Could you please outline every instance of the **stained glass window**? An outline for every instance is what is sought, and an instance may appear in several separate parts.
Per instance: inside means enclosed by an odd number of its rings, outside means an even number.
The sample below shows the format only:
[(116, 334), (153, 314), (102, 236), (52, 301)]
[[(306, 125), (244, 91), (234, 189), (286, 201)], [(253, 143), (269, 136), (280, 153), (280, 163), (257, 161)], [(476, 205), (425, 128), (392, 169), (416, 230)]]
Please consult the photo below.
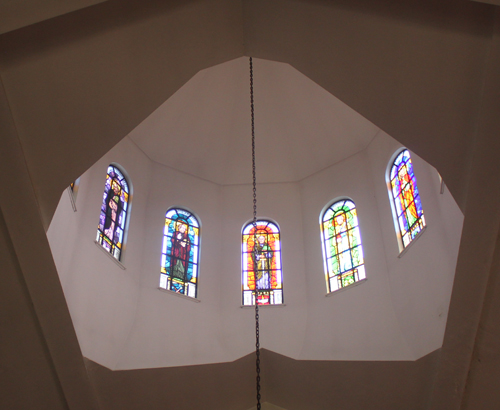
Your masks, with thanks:
[(176, 208), (171, 208), (166, 214), (162, 251), (161, 262), (160, 287), (181, 294), (196, 298), (198, 285), (199, 248), (200, 238), (200, 228), (199, 223), (195, 216), (190, 212), (184, 209)]
[(360, 232), (358, 224), (357, 213), (354, 202), (348, 199), (344, 199), (333, 203), (323, 214), (321, 224), (321, 229), (326, 280), (328, 292), (332, 292), (344, 287), (348, 286), (366, 277), (365, 272), (362, 245)]
[(391, 168), (390, 175), (390, 186), (391, 196), (393, 200), (395, 216), (401, 239), (403, 248), (407, 247), (411, 242), (425, 226), (425, 220), (420, 198), (418, 191), (416, 178), (414, 174), (409, 151), (405, 149), (396, 157)]
[(281, 251), (280, 232), (278, 226), (272, 222), (265, 220), (258, 220), (256, 224), (256, 230), (252, 222), (245, 226), (242, 237), (242, 305), (255, 305), (255, 293), (258, 292), (258, 303), (261, 305), (277, 305), (283, 303), (283, 287), (281, 257)]
[(101, 208), (96, 241), (118, 260), (121, 261), (124, 235), (126, 227), (129, 204), (129, 184), (122, 172), (116, 165), (110, 165), (107, 170), (105, 186)]

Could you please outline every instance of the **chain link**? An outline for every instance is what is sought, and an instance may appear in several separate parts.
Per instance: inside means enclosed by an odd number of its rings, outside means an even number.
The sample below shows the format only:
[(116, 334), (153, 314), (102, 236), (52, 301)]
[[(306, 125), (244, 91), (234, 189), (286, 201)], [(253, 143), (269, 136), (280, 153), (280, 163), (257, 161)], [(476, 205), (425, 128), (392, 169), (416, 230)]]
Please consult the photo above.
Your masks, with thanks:
[[(251, 111), (251, 124), (252, 146), (252, 155), (253, 199), (253, 216), (254, 238), (254, 243), (256, 242), (257, 224), (257, 206), (256, 183), (255, 144), (255, 125), (254, 100), (253, 77), (253, 68), (252, 57), (249, 58), (250, 72), (250, 89)], [(260, 401), (261, 397), (260, 392), (260, 362), (259, 317), (259, 311), (258, 294), (257, 286), (255, 286), (255, 318), (256, 340), (256, 386), (257, 410), (261, 410), (261, 405)]]
[(256, 185), (256, 172), (255, 149), (255, 124), (254, 101), (253, 76), (253, 68), (252, 57), (249, 58), (250, 64), (250, 89), (251, 111), (251, 124), (252, 146), (252, 166), (253, 188), (253, 216), (254, 236), (257, 226), (256, 222), (257, 216), (257, 208)]

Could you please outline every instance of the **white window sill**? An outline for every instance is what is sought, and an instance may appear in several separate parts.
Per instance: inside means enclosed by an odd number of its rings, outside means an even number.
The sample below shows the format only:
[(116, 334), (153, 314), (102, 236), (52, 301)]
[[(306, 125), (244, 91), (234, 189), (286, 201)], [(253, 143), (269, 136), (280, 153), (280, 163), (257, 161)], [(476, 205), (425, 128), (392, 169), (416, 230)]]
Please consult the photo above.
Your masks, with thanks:
[(201, 301), (201, 300), (182, 294), (169, 290), (159, 287), (158, 288), (159, 290), (168, 294), (182, 298), (186, 300), (189, 300), (196, 303), (200, 303)]
[[(272, 307), (276, 308), (280, 307), (284, 307), (287, 305), (285, 304), (279, 304), (267, 305), (263, 305), (259, 304), (259, 309), (262, 308), (268, 308)], [(252, 308), (250, 309), (255, 309), (255, 305), (242, 305), (239, 307), (245, 309)]]
[(96, 241), (94, 241), (95, 245), (104, 253), (116, 264), (121, 268), (121, 269), (126, 270), (126, 267), (119, 261), (98, 242)]
[(352, 288), (362, 284), (363, 283), (367, 281), (367, 277), (363, 279), (359, 280), (350, 285), (346, 286), (331, 292), (326, 294), (325, 297), (329, 297), (336, 294), (340, 293), (344, 291)]
[(427, 225), (422, 228), (422, 229), (412, 241), (402, 250), (398, 256), (398, 258), (401, 258), (407, 251), (412, 245), (414, 243), (420, 238), (425, 231), (427, 227)]

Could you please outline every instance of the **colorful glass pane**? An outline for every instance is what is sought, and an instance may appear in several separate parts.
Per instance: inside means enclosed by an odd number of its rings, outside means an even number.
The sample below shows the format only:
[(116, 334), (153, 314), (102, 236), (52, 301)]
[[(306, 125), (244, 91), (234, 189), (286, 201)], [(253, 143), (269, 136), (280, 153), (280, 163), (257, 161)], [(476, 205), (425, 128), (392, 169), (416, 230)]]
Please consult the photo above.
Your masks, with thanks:
[(418, 190), (416, 178), (414, 174), (409, 151), (405, 148), (396, 158), (391, 168), (390, 177), (390, 186), (398, 225), (403, 247), (404, 248), (409, 245), (414, 238), (419, 234), (425, 226), (425, 220)]
[(117, 260), (121, 260), (124, 234), (126, 226), (129, 203), (129, 190), (128, 183), (122, 172), (115, 165), (110, 165), (107, 171), (105, 187), (103, 196), (96, 240), (101, 246), (114, 256)]
[(281, 253), (280, 232), (276, 224), (266, 220), (258, 220), (255, 228), (252, 222), (244, 227), (242, 238), (242, 305), (255, 305), (255, 294), (258, 293), (258, 301), (259, 305), (275, 305), (284, 303), (283, 294), (283, 287), (281, 257)]
[(200, 231), (199, 222), (193, 214), (186, 210), (178, 208), (172, 208), (166, 214), (161, 260), (160, 287), (184, 295), (195, 298), (197, 298), (198, 270)]
[(321, 230), (323, 245), (326, 279), (328, 292), (332, 292), (365, 278), (364, 262), (360, 231), (359, 229), (355, 205), (351, 200), (345, 199), (335, 203), (324, 212), (321, 224)]

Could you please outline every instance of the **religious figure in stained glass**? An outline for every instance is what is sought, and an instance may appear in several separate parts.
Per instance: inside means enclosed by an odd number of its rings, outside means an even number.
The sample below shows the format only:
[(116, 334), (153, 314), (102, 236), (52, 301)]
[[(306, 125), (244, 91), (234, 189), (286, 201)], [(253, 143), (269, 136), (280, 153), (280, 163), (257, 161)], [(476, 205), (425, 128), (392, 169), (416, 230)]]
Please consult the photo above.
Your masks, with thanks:
[(104, 232), (107, 237), (112, 239), (115, 244), (117, 240), (116, 236), (116, 232), (120, 215), (123, 209), (123, 202), (120, 197), (121, 187), (116, 180), (112, 180), (111, 185), (111, 189), (109, 189), (105, 200), (105, 204), (106, 208), (105, 215)]
[(393, 200), (396, 217), (403, 248), (407, 246), (422, 230), (425, 226), (425, 220), (415, 177), (409, 152), (406, 148), (397, 156), (392, 165), (390, 175), (390, 189)]
[(256, 273), (256, 285), (257, 289), (269, 289), (270, 268), (272, 261), (273, 253), (270, 247), (266, 242), (266, 237), (263, 235), (259, 235), (254, 245), (253, 254), (253, 260)]
[(321, 228), (326, 279), (328, 292), (332, 292), (366, 278), (360, 234), (357, 217), (357, 212), (354, 204), (351, 200), (345, 199), (335, 203), (326, 210), (323, 215), (321, 224)]
[(127, 220), (127, 213), (129, 197), (129, 193), (128, 182), (118, 167), (111, 165), (108, 168), (99, 222), (96, 241), (100, 244), (118, 260), (120, 260), (122, 250), (124, 233)]
[(335, 233), (335, 236), (331, 239), (334, 244), (332, 245), (337, 247), (336, 256), (335, 254), (337, 267), (338, 265), (343, 273), (344, 272), (349, 271), (352, 267), (352, 261), (351, 256), (348, 252), (350, 248), (349, 243), (352, 243), (355, 239), (353, 238), (352, 231), (347, 229), (347, 220), (344, 212), (341, 213), (334, 217), (332, 222)]
[(184, 295), (195, 298), (197, 297), (199, 242), (200, 229), (199, 223), (195, 216), (190, 212), (184, 209), (178, 208), (172, 208), (166, 214), (161, 264), (160, 287)]
[(171, 239), (172, 245), (172, 251), (170, 257), (170, 273), (172, 277), (180, 279), (184, 281), (191, 278), (187, 275), (188, 269), (188, 262), (190, 254), (190, 241), (187, 232), (187, 225), (183, 222), (178, 220), (175, 225), (176, 229)]
[(242, 300), (243, 305), (254, 305), (257, 294), (258, 303), (263, 305), (272, 304), (283, 304), (283, 298), (280, 233), (277, 225), (269, 221), (263, 220), (256, 221), (256, 227), (251, 223), (246, 226), (243, 231), (242, 242)]

